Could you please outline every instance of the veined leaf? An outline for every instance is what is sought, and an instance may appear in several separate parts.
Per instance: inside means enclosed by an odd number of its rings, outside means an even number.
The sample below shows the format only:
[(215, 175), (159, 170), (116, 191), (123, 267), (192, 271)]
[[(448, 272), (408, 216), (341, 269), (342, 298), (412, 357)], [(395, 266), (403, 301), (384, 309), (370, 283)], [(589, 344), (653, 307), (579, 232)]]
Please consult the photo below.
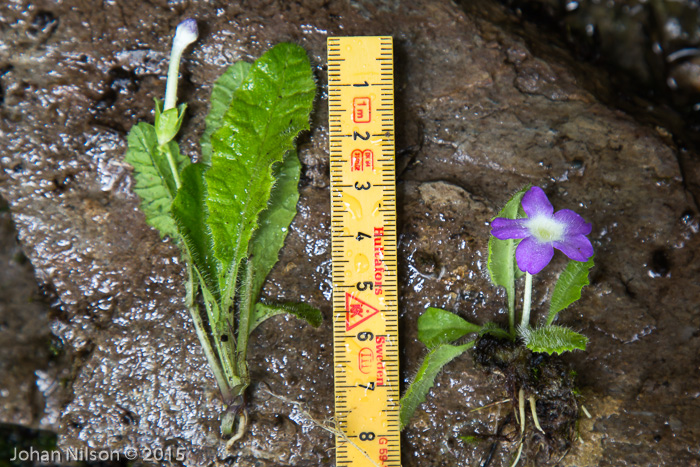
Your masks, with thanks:
[(177, 238), (177, 230), (171, 215), (171, 204), (177, 192), (177, 184), (166, 151), (170, 151), (179, 173), (190, 163), (189, 158), (180, 154), (178, 145), (173, 141), (161, 148), (158, 144), (155, 128), (150, 124), (142, 122), (132, 128), (128, 136), (128, 150), (125, 156), (125, 162), (129, 163), (134, 169), (135, 185), (134, 191), (141, 199), (140, 209), (145, 213), (147, 223), (158, 230), (162, 236)]
[(281, 314), (290, 314), (305, 321), (315, 328), (319, 327), (322, 323), (323, 319), (322, 313), (316, 308), (310, 305), (303, 303), (295, 303), (287, 302), (279, 304), (271, 304), (259, 302), (255, 304), (254, 315), (249, 328), (249, 334), (260, 324), (271, 317)]
[(257, 60), (238, 89), (226, 114), (221, 128), (212, 135), (212, 165), (205, 175), (208, 192), (207, 205), (209, 212), (208, 223), (213, 234), (215, 255), (224, 268), (219, 277), (224, 307), (231, 304), (236, 285), (239, 264), (248, 253), (248, 244), (257, 224), (259, 214), (267, 205), (273, 184), (272, 165), (282, 160), (285, 153), (294, 148), (294, 139), (300, 131), (309, 128), (309, 117), (315, 93), (315, 86), (308, 57), (303, 48), (293, 44), (279, 44)]
[(556, 353), (560, 354), (567, 351), (580, 350), (585, 350), (588, 338), (566, 327), (554, 325), (550, 325), (534, 329), (519, 329), (519, 333), (524, 340), (527, 347), (534, 352), (544, 352), (550, 354)]
[(251, 64), (241, 61), (239, 61), (230, 66), (216, 81), (213, 86), (210, 101), (210, 110), (205, 120), (206, 124), (205, 130), (200, 140), (201, 152), (201, 162), (208, 166), (211, 165), (211, 156), (212, 152), (211, 135), (221, 127), (221, 123), (224, 116), (231, 103), (234, 93), (238, 89), (250, 70)]
[[(512, 320), (514, 316), (515, 304), (515, 279), (522, 274), (517, 265), (515, 258), (516, 240), (511, 239), (507, 240), (500, 240), (490, 235), (488, 246), (488, 259), (487, 264), (491, 279), (494, 285), (504, 287), (507, 293), (508, 301), (509, 314)], [(518, 218), (521, 208), (520, 204), (523, 197), (529, 186), (528, 186), (515, 193), (496, 217), (500, 217), (510, 219), (514, 219)], [(511, 321), (511, 329), (513, 324)]]
[[(223, 117), (230, 104), (234, 94), (252, 66), (245, 62), (237, 62), (226, 70), (213, 86), (210, 110), (206, 118), (206, 129), (200, 141), (202, 149), (202, 159), (199, 163), (190, 165), (182, 174), (182, 187), (173, 203), (173, 216), (199, 277), (207, 291), (205, 295), (210, 295), (218, 302), (221, 297), (218, 279), (222, 272), (222, 266), (214, 255), (211, 229), (206, 222), (208, 215), (208, 210), (205, 202), (207, 193), (204, 174), (211, 164), (211, 134), (220, 128)], [(212, 327), (221, 331), (228, 327), (227, 323), (223, 322), (217, 314)]]
[[(184, 169), (181, 175), (182, 185), (172, 204), (172, 214), (188, 253), (203, 284), (215, 299), (219, 301), (220, 293), (218, 278), (222, 268), (214, 254), (210, 229), (206, 222), (208, 214), (207, 207), (205, 203), (206, 189), (204, 178), (205, 165), (200, 163), (190, 165)], [(214, 323), (210, 323), (215, 328)]]
[(276, 164), (273, 169), (273, 175), (277, 181), (272, 190), (267, 208), (261, 212), (258, 221), (258, 228), (254, 233), (249, 246), (249, 263), (254, 267), (254, 275), (252, 287), (253, 298), (257, 298), (268, 275), (278, 260), (278, 254), (283, 245), (291, 223), (297, 212), (296, 205), (299, 198), (298, 188), (301, 166), (296, 151), (291, 150), (285, 155), (281, 164)]
[(474, 340), (466, 344), (458, 346), (444, 344), (437, 347), (429, 352), (400, 402), (400, 429), (403, 430), (407, 425), (418, 406), (424, 402), (428, 393), (434, 384), (435, 377), (444, 366), (452, 360), (474, 346)]
[(429, 307), (426, 312), (421, 315), (418, 320), (418, 339), (429, 348), (433, 348), (443, 344), (446, 344), (454, 341), (469, 333), (479, 332), (483, 327), (470, 323), (455, 314), (439, 308)]
[(552, 324), (557, 314), (566, 308), (581, 297), (581, 292), (582, 288), (589, 284), (588, 274), (594, 263), (594, 255), (585, 262), (581, 262), (570, 260), (563, 272), (561, 274), (555, 286), (550, 303), (550, 308), (546, 323), (548, 325)]

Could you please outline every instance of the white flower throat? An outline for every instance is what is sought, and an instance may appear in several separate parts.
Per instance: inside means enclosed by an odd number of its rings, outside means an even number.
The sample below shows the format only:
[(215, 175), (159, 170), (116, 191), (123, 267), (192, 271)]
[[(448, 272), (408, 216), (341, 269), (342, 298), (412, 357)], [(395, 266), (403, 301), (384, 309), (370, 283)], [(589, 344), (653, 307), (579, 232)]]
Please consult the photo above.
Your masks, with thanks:
[(526, 225), (530, 233), (541, 243), (549, 243), (559, 241), (563, 238), (565, 230), (565, 225), (548, 216), (538, 216), (528, 220)]

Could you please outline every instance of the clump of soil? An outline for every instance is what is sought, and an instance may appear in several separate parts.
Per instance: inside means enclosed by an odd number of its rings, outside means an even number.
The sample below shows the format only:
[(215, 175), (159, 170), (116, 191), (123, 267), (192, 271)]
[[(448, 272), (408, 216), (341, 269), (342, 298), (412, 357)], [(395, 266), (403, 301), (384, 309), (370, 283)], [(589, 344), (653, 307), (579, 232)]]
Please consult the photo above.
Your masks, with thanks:
[[(519, 342), (495, 337), (487, 334), (478, 339), (473, 350), (473, 356), (476, 366), (492, 376), (495, 384), (504, 386), (507, 396), (512, 402), (514, 411), (518, 413), (520, 389), (523, 389), (525, 401), (525, 429), (522, 439), (524, 443), (520, 465), (530, 464), (540, 466), (556, 465), (566, 455), (575, 437), (579, 408), (574, 389), (574, 374), (560, 358), (540, 353), (534, 353)], [(520, 425), (513, 416), (508, 416), (499, 426), (499, 435), (509, 442), (518, 442), (520, 438)], [(536, 428), (530, 408), (529, 398), (534, 397), (537, 417), (542, 431)]]

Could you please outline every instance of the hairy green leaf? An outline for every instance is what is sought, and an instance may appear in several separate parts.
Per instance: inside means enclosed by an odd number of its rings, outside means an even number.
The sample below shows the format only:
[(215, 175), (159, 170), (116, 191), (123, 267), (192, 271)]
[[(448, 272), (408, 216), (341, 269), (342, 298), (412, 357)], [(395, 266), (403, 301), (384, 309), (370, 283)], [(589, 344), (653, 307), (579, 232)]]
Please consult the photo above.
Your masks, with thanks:
[(483, 327), (470, 323), (455, 314), (439, 308), (429, 307), (426, 312), (421, 315), (418, 320), (418, 339), (429, 348), (433, 348), (443, 344), (446, 344), (454, 341), (469, 333), (479, 332)]
[(146, 217), (147, 223), (158, 230), (162, 236), (177, 238), (177, 230), (171, 215), (171, 204), (177, 192), (176, 174), (173, 173), (167, 152), (171, 152), (177, 172), (181, 172), (190, 162), (186, 156), (180, 154), (178, 145), (173, 141), (162, 147), (158, 145), (155, 127), (142, 121), (133, 127), (128, 136), (128, 150), (125, 156), (125, 162), (129, 163), (134, 169), (135, 185), (134, 191), (141, 199), (140, 207)]
[[(515, 279), (522, 274), (516, 263), (515, 256), (515, 251), (517, 244), (516, 240), (500, 240), (490, 235), (488, 246), (488, 259), (487, 264), (491, 279), (494, 285), (505, 287), (507, 294), (511, 329), (513, 324), (515, 305)], [(522, 198), (529, 187), (529, 185), (515, 193), (496, 217), (511, 219), (516, 219), (519, 215), (521, 207), (520, 205)]]
[(484, 324), (479, 332), (479, 336), (480, 335), (490, 334), (496, 337), (504, 339), (513, 339), (514, 337), (504, 329), (499, 326), (495, 323), (492, 322), (488, 322)]
[(434, 381), (437, 375), (445, 365), (458, 356), (464, 353), (474, 345), (474, 340), (463, 345), (457, 346), (446, 344), (440, 345), (429, 352), (409, 386), (400, 403), (400, 429), (403, 430), (407, 425), (418, 406), (424, 402), (428, 393), (434, 384)]
[(172, 205), (172, 214), (189, 256), (193, 263), (200, 279), (216, 301), (220, 298), (220, 293), (218, 279), (222, 267), (214, 255), (210, 229), (206, 222), (208, 214), (207, 207), (205, 203), (206, 189), (204, 178), (205, 165), (200, 163), (190, 165), (184, 169), (181, 175), (182, 185), (175, 198)]
[(254, 275), (252, 289), (253, 297), (257, 298), (267, 276), (277, 262), (279, 252), (283, 245), (291, 223), (297, 212), (296, 205), (299, 198), (298, 188), (301, 166), (296, 151), (291, 150), (286, 154), (281, 164), (276, 164), (273, 171), (276, 182), (272, 190), (267, 208), (261, 212), (258, 222), (258, 228), (254, 233), (249, 246), (249, 262), (254, 268)]
[(238, 89), (250, 70), (251, 64), (240, 60), (228, 68), (216, 81), (213, 86), (210, 101), (210, 110), (205, 120), (206, 124), (205, 130), (200, 140), (201, 152), (201, 162), (208, 166), (211, 165), (211, 158), (212, 150), (211, 137), (221, 126), (222, 120), (232, 101), (235, 91)]
[(241, 260), (248, 255), (248, 244), (257, 224), (259, 214), (267, 205), (274, 180), (271, 166), (281, 160), (286, 152), (294, 148), (294, 139), (300, 131), (309, 128), (309, 117), (315, 93), (315, 86), (308, 57), (303, 48), (293, 44), (279, 44), (257, 60), (236, 92), (221, 127), (212, 137), (212, 165), (205, 175), (208, 192), (207, 205), (209, 212), (208, 223), (213, 234), (215, 255), (224, 268), (219, 277), (225, 307), (232, 302)]
[(582, 288), (589, 284), (588, 274), (590, 270), (594, 265), (594, 255), (585, 262), (581, 262), (570, 260), (556, 283), (550, 302), (550, 308), (546, 323), (548, 325), (552, 324), (557, 314), (566, 308), (581, 297), (581, 292)]
[(305, 321), (316, 328), (322, 324), (323, 316), (320, 310), (310, 305), (303, 303), (294, 303), (290, 302), (270, 304), (261, 302), (258, 302), (255, 306), (253, 317), (249, 330), (250, 334), (259, 324), (272, 317), (281, 314), (290, 314)]
[(524, 340), (527, 347), (534, 352), (544, 352), (550, 354), (556, 353), (560, 354), (567, 351), (580, 350), (585, 350), (588, 339), (584, 336), (566, 327), (554, 325), (550, 325), (534, 329), (519, 329), (519, 333)]

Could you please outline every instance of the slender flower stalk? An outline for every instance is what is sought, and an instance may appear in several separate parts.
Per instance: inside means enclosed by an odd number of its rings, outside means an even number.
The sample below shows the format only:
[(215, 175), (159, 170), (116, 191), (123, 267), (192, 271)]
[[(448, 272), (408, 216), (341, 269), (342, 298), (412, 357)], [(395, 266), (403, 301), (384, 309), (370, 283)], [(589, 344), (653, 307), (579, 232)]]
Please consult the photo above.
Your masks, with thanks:
[(165, 149), (169, 165), (172, 172), (176, 187), (179, 190), (181, 186), (181, 182), (178, 170), (177, 169), (172, 151), (166, 147)]
[(523, 310), (520, 327), (523, 329), (529, 327), (531, 305), (532, 285), (532, 276), (529, 272), (525, 272), (525, 284), (523, 300)]
[(196, 40), (198, 36), (198, 30), (196, 21), (190, 18), (181, 22), (177, 27), (171, 51), (169, 66), (166, 84), (166, 93), (164, 105), (164, 112), (176, 106), (177, 98), (177, 91), (180, 62), (184, 49)]
[(163, 111), (156, 110), (156, 129), (160, 150), (165, 154), (178, 190), (181, 186), (178, 167), (169, 144), (179, 130), (184, 114), (184, 104), (179, 110), (175, 109), (177, 102), (177, 90), (180, 62), (184, 49), (198, 38), (197, 22), (191, 18), (183, 21), (178, 25), (173, 41), (166, 84), (166, 93)]

